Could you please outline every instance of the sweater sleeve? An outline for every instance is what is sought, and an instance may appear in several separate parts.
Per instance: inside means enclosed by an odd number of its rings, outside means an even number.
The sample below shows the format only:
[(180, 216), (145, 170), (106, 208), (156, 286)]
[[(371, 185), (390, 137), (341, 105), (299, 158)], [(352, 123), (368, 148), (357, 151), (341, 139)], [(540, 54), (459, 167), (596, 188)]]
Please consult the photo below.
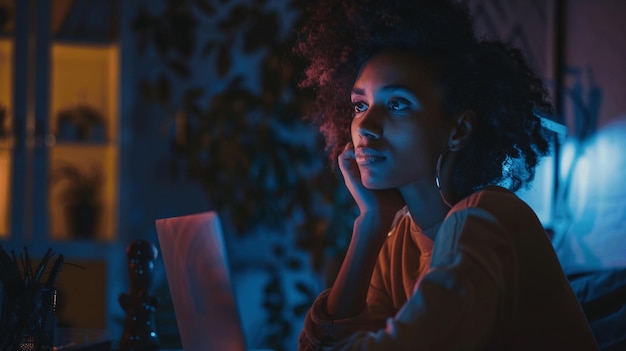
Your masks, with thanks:
[(493, 335), (504, 293), (515, 274), (515, 258), (511, 241), (505, 228), (488, 212), (479, 208), (465, 208), (452, 212), (440, 228), (435, 245), (430, 269), (416, 285), (412, 296), (393, 318), (388, 318), (385, 327), (375, 331), (360, 331), (340, 340), (327, 343), (318, 342), (319, 350), (438, 350), (483, 349)]
[(327, 313), (326, 304), (330, 289), (325, 290), (317, 297), (305, 318), (304, 327), (299, 337), (299, 350), (317, 350), (322, 349), (320, 345), (330, 344), (331, 345), (339, 340), (349, 337), (361, 331), (373, 331), (384, 328), (386, 319), (395, 314), (396, 310), (385, 286), (385, 270), (389, 270), (388, 263), (390, 259), (389, 246), (397, 236), (399, 222), (406, 217), (408, 213), (406, 209), (399, 211), (394, 221), (389, 237), (380, 252), (377, 263), (373, 271), (367, 296), (366, 309), (357, 315), (352, 317), (333, 321)]

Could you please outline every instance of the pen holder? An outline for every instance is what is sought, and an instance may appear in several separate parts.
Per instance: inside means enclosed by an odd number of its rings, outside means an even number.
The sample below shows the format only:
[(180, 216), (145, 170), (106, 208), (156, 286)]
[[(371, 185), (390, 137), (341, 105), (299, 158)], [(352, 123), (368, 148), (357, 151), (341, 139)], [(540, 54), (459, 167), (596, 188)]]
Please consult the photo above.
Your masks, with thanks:
[(3, 286), (2, 291), (2, 309), (0, 313), (0, 349), (5, 350), (34, 351), (52, 351), (54, 344), (54, 335), (56, 323), (56, 315), (57, 289), (53, 287), (29, 287), (20, 291), (15, 291)]

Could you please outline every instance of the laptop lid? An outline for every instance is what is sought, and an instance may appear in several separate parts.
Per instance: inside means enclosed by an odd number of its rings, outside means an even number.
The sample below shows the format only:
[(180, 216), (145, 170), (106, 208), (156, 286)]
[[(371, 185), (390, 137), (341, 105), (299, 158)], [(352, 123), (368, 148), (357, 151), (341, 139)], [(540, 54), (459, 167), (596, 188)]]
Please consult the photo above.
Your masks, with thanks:
[(182, 345), (185, 351), (221, 351), (225, 350), (240, 351), (246, 350), (246, 343), (233, 289), (230, 280), (230, 275), (220, 220), (216, 212), (211, 211), (192, 215), (160, 219), (155, 222), (161, 251)]

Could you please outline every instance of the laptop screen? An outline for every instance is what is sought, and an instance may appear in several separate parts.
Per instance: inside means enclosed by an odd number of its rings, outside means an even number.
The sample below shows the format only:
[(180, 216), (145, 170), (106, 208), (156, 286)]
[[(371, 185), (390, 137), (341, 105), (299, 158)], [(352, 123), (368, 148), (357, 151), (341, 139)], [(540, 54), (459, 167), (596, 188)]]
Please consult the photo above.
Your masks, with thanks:
[(201, 350), (205, 351), (220, 350), (246, 350), (246, 343), (232, 287), (220, 220), (216, 212), (205, 212), (197, 214), (156, 220), (157, 233), (182, 345), (185, 351)]

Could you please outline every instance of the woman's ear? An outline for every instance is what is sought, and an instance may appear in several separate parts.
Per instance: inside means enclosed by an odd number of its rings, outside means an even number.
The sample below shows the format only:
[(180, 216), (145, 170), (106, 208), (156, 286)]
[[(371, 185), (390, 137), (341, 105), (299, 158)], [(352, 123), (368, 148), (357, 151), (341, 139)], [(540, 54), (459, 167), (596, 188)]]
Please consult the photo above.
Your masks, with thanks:
[(452, 128), (449, 139), (448, 144), (449, 148), (453, 151), (457, 151), (461, 149), (467, 145), (470, 141), (476, 127), (476, 116), (474, 111), (469, 110), (462, 113), (456, 120)]

